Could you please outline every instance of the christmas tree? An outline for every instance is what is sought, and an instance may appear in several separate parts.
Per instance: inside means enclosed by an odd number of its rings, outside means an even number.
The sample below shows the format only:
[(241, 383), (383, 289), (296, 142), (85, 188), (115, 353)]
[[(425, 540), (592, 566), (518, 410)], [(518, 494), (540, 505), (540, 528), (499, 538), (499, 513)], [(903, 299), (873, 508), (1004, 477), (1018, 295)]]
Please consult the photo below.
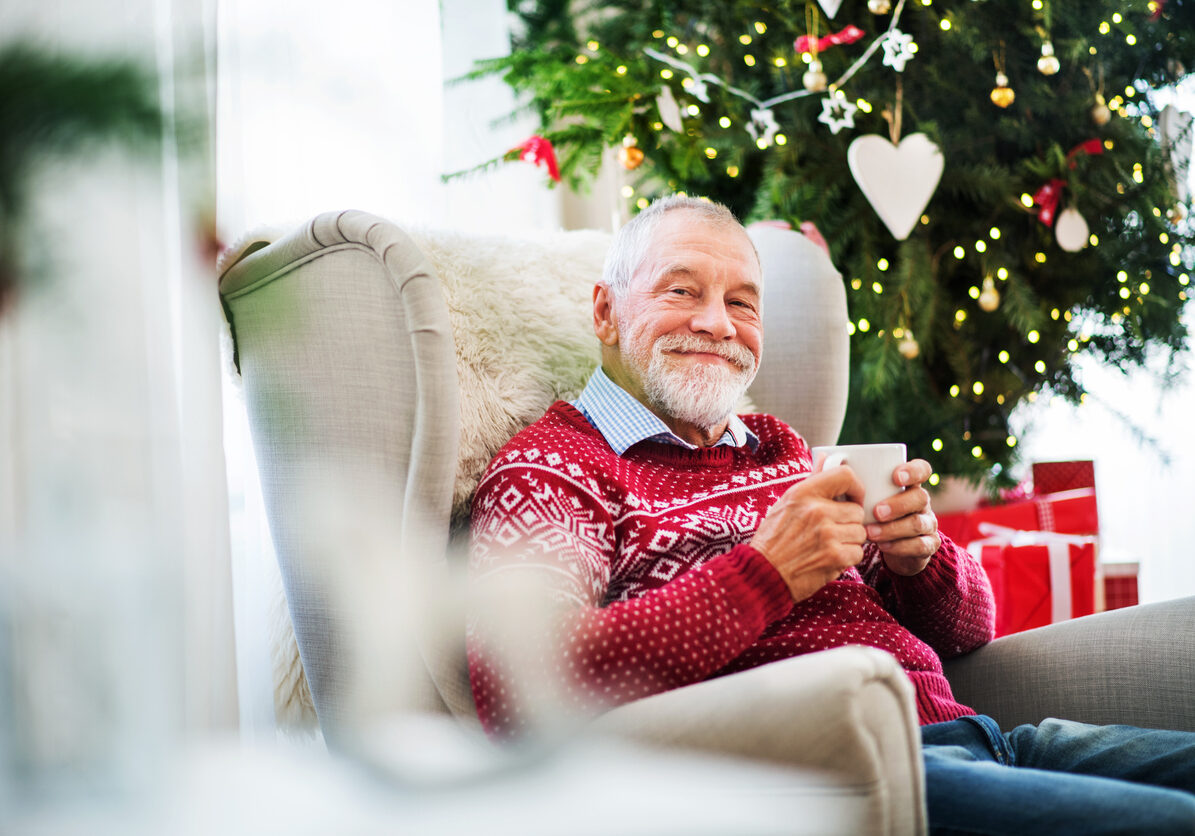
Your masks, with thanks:
[(730, 0), (623, 0), (586, 4), (561, 0), (511, 2), (523, 25), (510, 56), (481, 63), (475, 75), (500, 73), (538, 116), (564, 181), (583, 188), (612, 147), (629, 173), (625, 198), (640, 209), (658, 194), (677, 190), (726, 202), (742, 219), (816, 223), (847, 286), (852, 333), (851, 392), (842, 442), (903, 440), (939, 472), (1009, 485), (1017, 451), (1008, 421), (1016, 405), (1046, 390), (1076, 401), (1085, 394), (1073, 364), (1084, 353), (1127, 370), (1158, 348), (1175, 358), (1187, 341), (1181, 315), (1189, 294), (1195, 239), (1181, 188), (1181, 146), (1190, 141), (1190, 124), (1163, 107), (1165, 91), (1186, 76), (1180, 58), (1195, 55), (1195, 2), (1094, 0), (861, 0), (762, 3)]

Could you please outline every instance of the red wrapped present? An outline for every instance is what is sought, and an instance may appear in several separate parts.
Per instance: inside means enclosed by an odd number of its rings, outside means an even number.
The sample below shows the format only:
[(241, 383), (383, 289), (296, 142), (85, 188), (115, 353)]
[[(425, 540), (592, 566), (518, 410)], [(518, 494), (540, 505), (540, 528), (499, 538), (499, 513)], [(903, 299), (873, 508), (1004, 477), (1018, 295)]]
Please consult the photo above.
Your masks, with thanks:
[(996, 635), (1000, 636), (1050, 624), (1095, 612), (1096, 538), (1041, 531), (1018, 531), (985, 524), (980, 529), (990, 536), (968, 543), (968, 550), (980, 560), (992, 584), (996, 605)]
[(982, 537), (979, 526), (985, 523), (1008, 529), (1051, 532), (1074, 535), (1094, 535), (1098, 533), (1098, 515), (1094, 488), (1086, 488), (1038, 496), (1034, 499), (983, 507), (963, 513), (938, 515), (938, 529), (956, 543), (964, 545)]
[(1109, 610), (1138, 605), (1139, 600), (1138, 589), (1138, 576), (1139, 564), (1135, 562), (1101, 563), (1101, 571), (1103, 578), (1103, 609)]
[(1045, 462), (1033, 463), (1032, 468), (1034, 495), (1041, 495), (1086, 488), (1095, 488), (1094, 462), (1090, 460), (1079, 460), (1075, 461)]

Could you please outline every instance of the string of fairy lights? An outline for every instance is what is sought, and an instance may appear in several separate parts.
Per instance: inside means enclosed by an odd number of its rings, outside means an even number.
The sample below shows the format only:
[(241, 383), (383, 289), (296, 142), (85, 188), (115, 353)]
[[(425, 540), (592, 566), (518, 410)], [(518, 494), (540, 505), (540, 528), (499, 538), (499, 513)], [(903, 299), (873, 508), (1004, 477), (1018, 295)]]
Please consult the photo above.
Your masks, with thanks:
[[(892, 13), (888, 24), (838, 78), (828, 81), (818, 58), (818, 13), (811, 14), (806, 50), (797, 54), (804, 67), (801, 89), (793, 89), (763, 100), (700, 68), (694, 61), (708, 59), (713, 51), (708, 43), (692, 44), (659, 28), (651, 34), (661, 47), (644, 49), (645, 55), (662, 65), (658, 73), (665, 83), (681, 74), (681, 89), (694, 100), (682, 106), (674, 100), (670, 87), (664, 83), (659, 100), (661, 119), (651, 124), (653, 131), (681, 130), (680, 116), (698, 117), (710, 102), (709, 89), (712, 84), (751, 104), (750, 121), (743, 127), (760, 150), (787, 145), (772, 108), (806, 97), (824, 94), (822, 121), (835, 136), (843, 129), (853, 129), (855, 112), (871, 113), (875, 107), (863, 98), (849, 99), (844, 88), (881, 51), (883, 65), (898, 73), (917, 55), (918, 45), (897, 27), (907, 1), (869, 0), (868, 9), (875, 15)], [(1098, 79), (1085, 69), (1093, 88), (1092, 122), (1099, 128), (1113, 117), (1135, 118), (1156, 137), (1154, 119), (1136, 102), (1145, 91), (1129, 85), (1107, 99), (1101, 72)], [(740, 58), (747, 68), (786, 68), (795, 57), (787, 42), (783, 49), (769, 51), (766, 45), (769, 28), (763, 21), (756, 21), (736, 38), (742, 47), (754, 47)], [(984, 280), (968, 289), (968, 295), (981, 312), (992, 313), (1000, 306), (1000, 286), (1010, 278), (1008, 267), (981, 270)], [(1132, 304), (1144, 305), (1151, 291), (1148, 269), (1143, 277), (1132, 278), (1122, 269), (1117, 275), (1123, 308), (1109, 317), (1114, 327), (1133, 314)], [(1101, 38), (1122, 37), (1127, 45), (1136, 45), (1137, 37), (1121, 11), (1100, 22), (1087, 52), (1097, 57)], [(1093, 337), (1097, 324), (1091, 315), (1080, 318), (1055, 308), (1048, 314), (1053, 321), (1064, 320), (1075, 329), (1065, 348), (1072, 353), (1080, 351)], [(994, 225), (983, 238), (955, 244), (950, 253), (958, 262), (977, 255), (982, 260), (1004, 233)], [(1037, 70), (1050, 77), (1062, 68), (1045, 25), (1037, 27), (1043, 42)], [(1003, 66), (1003, 55), (993, 55), (997, 70), (992, 102), (1006, 108), (1015, 96)], [(981, 400), (990, 388), (981, 380), (957, 383), (949, 389), (951, 397)], [(915, 357), (919, 349), (907, 323), (890, 329), (905, 357)], [(889, 332), (861, 317), (847, 325), (851, 337), (870, 333), (883, 340)], [(884, 294), (884, 282), (851, 279), (851, 291)], [(954, 312), (954, 326), (961, 329), (974, 312), (960, 305)], [(1189, 271), (1179, 274), (1179, 302), (1188, 301)], [(1168, 258), (1174, 267), (1182, 266), (1182, 244), (1175, 241)], [(1045, 20), (1050, 19), (1047, 0), (1030, 0), (1031, 7)], [(1037, 212), (1034, 196), (1024, 192), (1018, 200), (1026, 212)], [(724, 131), (736, 128), (734, 120), (723, 114), (716, 122)], [(1039, 329), (1029, 329), (1023, 337), (1031, 345), (1041, 342)], [(1033, 370), (1044, 378), (1048, 368), (1045, 358), (1034, 361)], [(1143, 183), (1143, 165), (1134, 163), (1131, 177), (1138, 184)], [(948, 13), (939, 20), (940, 29), (947, 33), (954, 27)], [(1044, 249), (1033, 253), (1034, 263), (1045, 264), (1050, 256)], [(1011, 362), (1011, 353), (1004, 348), (995, 355), (1002, 365)], [(886, 273), (891, 265), (882, 257), (875, 265), (879, 273)], [(727, 163), (726, 174), (734, 179), (740, 173), (735, 163)], [(621, 194), (628, 199), (635, 198), (635, 188), (625, 184)], [(715, 160), (719, 151), (711, 145), (703, 150), (708, 159)], [(591, 55), (600, 51), (600, 44), (591, 40), (585, 46)], [(1099, 246), (1098, 234), (1088, 234), (1085, 246)], [(984, 458), (983, 446), (976, 444), (970, 449), (975, 458)], [(941, 437), (931, 440), (932, 450), (941, 451), (945, 443)], [(914, 0), (914, 4), (930, 8), (935, 0)], [(994, 401), (1003, 406), (1007, 396), (996, 391)], [(635, 202), (642, 210), (649, 202), (642, 195)], [(1103, 140), (1104, 150), (1114, 151), (1113, 140)], [(1005, 443), (1014, 448), (1018, 439), (1008, 434)], [(625, 76), (628, 67), (619, 64), (615, 72)], [(578, 63), (585, 63), (590, 57), (584, 53), (577, 56)], [(628, 136), (623, 145), (633, 147), (636, 140)], [(931, 218), (923, 214), (919, 222), (927, 226)], [(1157, 12), (1157, 2), (1149, 3), (1149, 12)], [(1119, 182), (1117, 192), (1124, 195), (1126, 186)], [(1154, 216), (1161, 217), (1162, 208), (1153, 207)], [(1031, 402), (1037, 398), (1033, 390), (1026, 397)], [(970, 441), (970, 431), (963, 433), (963, 441)], [(1169, 243), (1163, 231), (1160, 242)]]

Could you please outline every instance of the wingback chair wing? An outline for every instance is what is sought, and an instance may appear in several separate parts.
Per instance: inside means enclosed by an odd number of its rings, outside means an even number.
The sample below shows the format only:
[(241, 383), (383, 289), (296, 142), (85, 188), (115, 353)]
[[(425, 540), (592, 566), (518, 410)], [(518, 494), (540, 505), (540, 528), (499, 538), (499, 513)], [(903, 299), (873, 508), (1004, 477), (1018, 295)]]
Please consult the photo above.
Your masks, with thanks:
[[(302, 664), (328, 741), (360, 710), (385, 710), (387, 694), (360, 699), (361, 628), (349, 590), (390, 595), (396, 608), (419, 605), (401, 589), (408, 572), (448, 562), (481, 472), (498, 448), (556, 399), (577, 395), (599, 357), (591, 323), (591, 294), (609, 238), (596, 232), (564, 233), (521, 241), (406, 229), (364, 212), (325, 213), (278, 240), (248, 240), (225, 261), (219, 286), (233, 336), (271, 529)], [(659, 695), (610, 711), (595, 727), (642, 740), (823, 769), (836, 774), (864, 805), (876, 834), (915, 833), (925, 830), (923, 774), (911, 687), (894, 659), (878, 650), (853, 647), (813, 654)], [(1037, 720), (1047, 715), (1195, 729), (1194, 598), (1122, 613), (1106, 614), (1000, 640), (948, 667), (961, 699), (1004, 722)], [(764, 269), (765, 358), (749, 397), (756, 407), (787, 420), (815, 445), (835, 442), (846, 406), (848, 357), (847, 308), (843, 282), (824, 253), (796, 231), (751, 229)], [(448, 712), (475, 723), (463, 659), (463, 634), (449, 606), (448, 629), (419, 634), (417, 662), (389, 696), (395, 708)], [(326, 506), (332, 504), (339, 524), (354, 530), (353, 515), (368, 510), (380, 524), (381, 560), (327, 534)]]

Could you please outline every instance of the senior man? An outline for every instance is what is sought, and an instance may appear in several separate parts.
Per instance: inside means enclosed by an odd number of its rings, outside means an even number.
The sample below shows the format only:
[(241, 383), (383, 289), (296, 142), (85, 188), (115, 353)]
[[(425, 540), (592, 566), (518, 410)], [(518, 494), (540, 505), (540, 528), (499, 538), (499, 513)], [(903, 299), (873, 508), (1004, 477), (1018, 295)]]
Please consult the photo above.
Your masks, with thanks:
[[(993, 638), (993, 600), (985, 574), (973, 559), (940, 534), (923, 484), (932, 471), (925, 460), (912, 460), (893, 471), (893, 495), (875, 506), (877, 522), (864, 526), (861, 484), (848, 466), (817, 469), (800, 434), (773, 416), (733, 414), (762, 358), (762, 276), (757, 254), (744, 229), (726, 208), (697, 198), (673, 197), (655, 202), (618, 232), (594, 295), (594, 330), (602, 345), (600, 365), (575, 403), (560, 402), (503, 448), (484, 476), (474, 500), (471, 575), (482, 586), (512, 573), (539, 578), (554, 618), (537, 662), (554, 675), (562, 700), (581, 708), (601, 708), (797, 655), (853, 643), (893, 653), (913, 683), (924, 745), (930, 828), (978, 833), (1195, 832), (1195, 735), (1052, 721), (1002, 732), (992, 720), (955, 701), (939, 659), (971, 651)], [(514, 737), (536, 721), (526, 699), (528, 669), (504, 666), (501, 631), (482, 617), (469, 624), (470, 679), (479, 717), (491, 735)]]

